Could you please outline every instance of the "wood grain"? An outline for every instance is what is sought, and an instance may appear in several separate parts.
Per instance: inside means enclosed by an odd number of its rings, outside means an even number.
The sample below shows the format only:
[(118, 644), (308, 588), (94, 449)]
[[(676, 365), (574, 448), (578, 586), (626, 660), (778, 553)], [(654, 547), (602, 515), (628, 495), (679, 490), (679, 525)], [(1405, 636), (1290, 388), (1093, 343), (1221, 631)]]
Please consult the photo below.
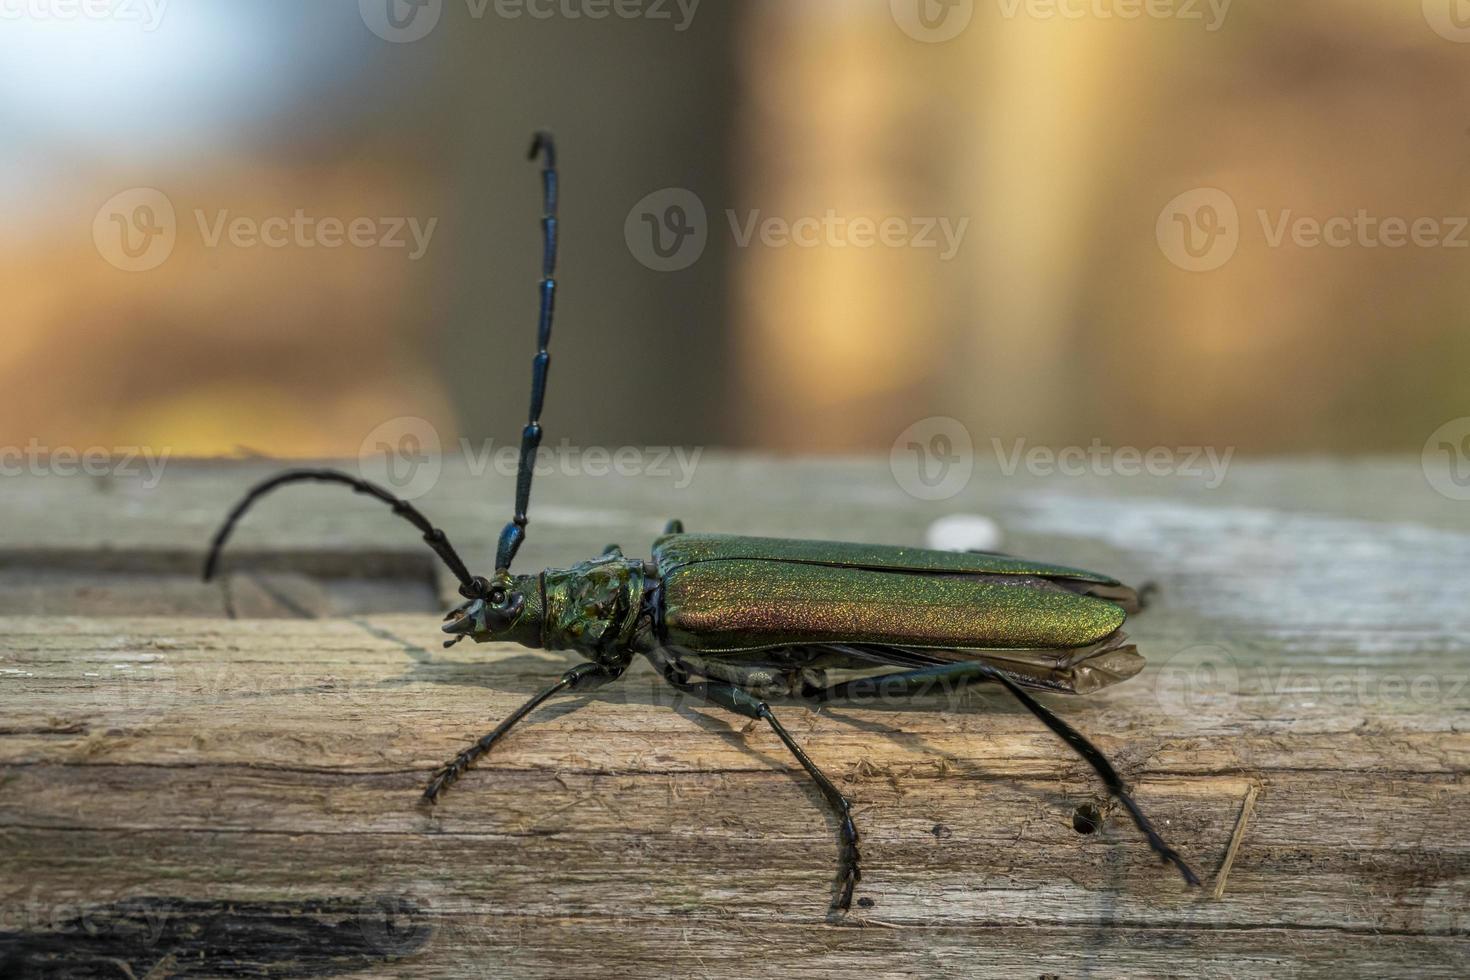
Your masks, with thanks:
[[(70, 614), (0, 616), (0, 974), (69, 976), (608, 976), (1303, 976), (1464, 975), (1470, 963), (1470, 612), (1462, 584), (1470, 562), (1470, 512), (1428, 490), (1415, 462), (1237, 464), (1214, 492), (1167, 480), (1007, 480), (982, 469), (963, 496), (939, 507), (905, 498), (881, 461), (772, 462), (732, 456), (704, 459), (688, 489), (657, 479), (549, 478), (539, 483), (525, 565), (575, 561), (615, 539), (637, 554), (667, 516), (722, 530), (918, 542), (928, 519), (967, 509), (994, 517), (1011, 533), (1006, 549), (1158, 581), (1159, 601), (1129, 626), (1151, 666), (1137, 679), (1094, 698), (1050, 701), (1112, 756), (1155, 821), (1208, 879), (1193, 893), (1157, 862), (1080, 762), (1006, 699), (985, 691), (929, 698), (921, 706), (779, 706), (788, 727), (855, 799), (866, 872), (850, 916), (828, 921), (836, 833), (815, 792), (770, 732), (679, 697), (641, 666), (616, 687), (548, 706), (431, 810), (417, 801), (429, 772), (571, 662), (563, 656), (500, 646), (440, 648), (435, 615), (399, 614), (223, 619), (210, 592), (173, 583), (182, 615), (119, 617), (115, 601), (89, 616), (83, 587)], [(29, 568), (87, 577), (99, 555), (107, 576), (179, 575), (196, 561), (211, 524), (262, 465), (174, 464), (156, 490), (39, 478), (0, 484), (0, 565), (18, 582)], [(262, 507), (241, 533), (241, 554), (276, 569), (299, 559), (318, 577), (423, 575), (412, 532), (366, 503), (316, 488)], [(483, 566), (510, 484), (456, 464), (419, 503)], [(1097, 833), (1079, 833), (1073, 813), (1091, 803), (1106, 814)]]

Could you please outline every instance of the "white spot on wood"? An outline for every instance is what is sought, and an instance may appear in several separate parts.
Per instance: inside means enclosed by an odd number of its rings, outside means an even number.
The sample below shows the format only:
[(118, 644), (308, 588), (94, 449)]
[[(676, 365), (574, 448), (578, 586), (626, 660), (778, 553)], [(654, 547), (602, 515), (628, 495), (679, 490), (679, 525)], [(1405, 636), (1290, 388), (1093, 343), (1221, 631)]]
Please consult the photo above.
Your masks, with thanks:
[(997, 523), (988, 517), (976, 514), (951, 514), (936, 520), (929, 525), (926, 532), (926, 544), (928, 548), (946, 551), (993, 551), (998, 549), (1003, 539), (1003, 534)]

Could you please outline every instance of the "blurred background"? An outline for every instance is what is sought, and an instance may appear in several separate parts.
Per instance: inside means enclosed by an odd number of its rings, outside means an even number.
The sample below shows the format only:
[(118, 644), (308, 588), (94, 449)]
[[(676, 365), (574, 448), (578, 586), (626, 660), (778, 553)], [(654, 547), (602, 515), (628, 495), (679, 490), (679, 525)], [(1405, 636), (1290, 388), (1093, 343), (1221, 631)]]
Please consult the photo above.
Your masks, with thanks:
[(1432, 430), (1466, 411), (1470, 231), (1470, 3), (1454, 0), (741, 0), (7, 0), (0, 9), (0, 296), (0, 445), (165, 447), (178, 455), (354, 456), (385, 420), (415, 415), (447, 439), (514, 441), (525, 415), (539, 269), (539, 179), (524, 153), (534, 127), (557, 132), (563, 172), (561, 287), (547, 437), (585, 445), (687, 444), (822, 453), (885, 451), (917, 419), (950, 415), (975, 436), (1053, 445), (1230, 446), (1244, 454), (1418, 451)]

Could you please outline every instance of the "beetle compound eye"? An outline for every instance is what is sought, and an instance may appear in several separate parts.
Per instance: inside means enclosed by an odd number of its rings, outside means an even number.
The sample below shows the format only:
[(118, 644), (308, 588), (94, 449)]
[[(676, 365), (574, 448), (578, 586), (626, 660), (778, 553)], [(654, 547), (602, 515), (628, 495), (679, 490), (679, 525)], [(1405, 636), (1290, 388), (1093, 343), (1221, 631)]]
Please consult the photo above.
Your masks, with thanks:
[(504, 589), (496, 589), (489, 595), (486, 623), (489, 628), (496, 631), (507, 629), (515, 622), (525, 605), (525, 598), (520, 592), (511, 592)]

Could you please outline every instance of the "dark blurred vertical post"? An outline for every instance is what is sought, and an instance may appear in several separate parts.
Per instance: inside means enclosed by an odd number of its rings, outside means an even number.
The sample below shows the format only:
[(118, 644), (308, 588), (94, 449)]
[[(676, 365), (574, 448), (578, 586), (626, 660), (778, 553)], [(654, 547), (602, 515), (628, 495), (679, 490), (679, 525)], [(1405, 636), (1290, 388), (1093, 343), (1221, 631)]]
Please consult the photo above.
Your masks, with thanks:
[[(686, 13), (675, 3), (654, 5), (672, 19), (502, 16), (492, 0), (482, 18), (469, 17), (463, 0), (446, 0), (442, 56), (422, 127), (444, 155), (433, 166), (443, 189), (443, 246), (425, 313), (464, 436), (510, 444), (524, 421), (534, 334), (539, 255), (539, 174), (524, 156), (532, 129), (549, 127), (558, 138), (562, 172), (560, 289), (546, 421), (548, 445), (697, 444), (728, 442), (728, 236), (718, 234), (729, 193), (737, 4), (704, 0), (681, 31)], [(693, 265), (680, 271), (658, 272), (641, 263), (625, 242), (624, 224), (632, 206), (651, 192), (670, 187), (687, 188), (704, 201), (712, 226), (707, 249)]]

